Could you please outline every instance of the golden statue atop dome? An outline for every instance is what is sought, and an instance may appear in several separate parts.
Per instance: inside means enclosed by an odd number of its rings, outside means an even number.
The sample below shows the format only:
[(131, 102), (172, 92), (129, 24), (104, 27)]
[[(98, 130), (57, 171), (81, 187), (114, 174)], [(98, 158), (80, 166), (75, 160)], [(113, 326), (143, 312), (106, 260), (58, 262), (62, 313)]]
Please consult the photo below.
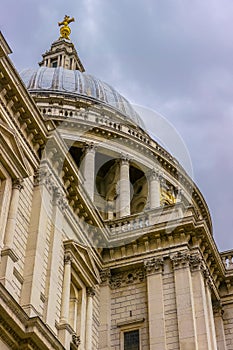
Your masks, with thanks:
[(69, 16), (65, 15), (64, 20), (62, 22), (58, 22), (58, 25), (63, 27), (60, 28), (60, 39), (66, 38), (64, 39), (70, 40), (69, 36), (71, 32), (71, 30), (69, 26), (69, 23), (73, 22), (76, 20), (72, 17), (71, 19)]

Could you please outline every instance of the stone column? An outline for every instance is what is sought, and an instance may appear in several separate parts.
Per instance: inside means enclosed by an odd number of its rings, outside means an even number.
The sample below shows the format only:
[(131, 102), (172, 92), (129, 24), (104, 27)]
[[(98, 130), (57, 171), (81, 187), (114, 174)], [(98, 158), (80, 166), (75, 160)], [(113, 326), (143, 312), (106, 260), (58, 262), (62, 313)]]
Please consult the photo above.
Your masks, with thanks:
[(86, 313), (87, 309), (86, 304), (86, 298), (87, 292), (85, 287), (82, 288), (81, 297), (81, 310), (79, 319), (80, 329), (80, 338), (81, 342), (80, 346), (80, 350), (82, 350), (86, 349), (85, 346), (86, 327)]
[(153, 169), (154, 170), (150, 170), (148, 175), (149, 181), (149, 193), (150, 209), (154, 209), (155, 208), (160, 207), (160, 187), (159, 174), (157, 170)]
[(84, 186), (92, 201), (94, 200), (95, 179), (95, 158), (96, 146), (92, 143), (90, 143), (90, 144), (86, 146), (86, 152), (83, 161), (84, 162), (83, 166)]
[(217, 349), (220, 350), (227, 350), (227, 348), (225, 336), (224, 326), (222, 317), (224, 312), (222, 308), (222, 306), (220, 300), (213, 302), (213, 308), (215, 325), (217, 344)]
[(147, 289), (148, 309), (149, 331), (149, 338), (150, 350), (167, 350), (166, 342), (165, 321), (164, 307), (163, 284), (163, 278), (162, 274), (163, 270), (163, 260), (154, 258), (150, 260), (146, 260), (144, 264), (147, 275)]
[(5, 233), (4, 240), (4, 247), (1, 252), (0, 282), (11, 292), (13, 293), (14, 289), (12, 285), (13, 275), (14, 264), (18, 259), (13, 249), (13, 244), (15, 232), (17, 218), (20, 192), (23, 187), (22, 184), (22, 179), (14, 179), (12, 185), (12, 191), (10, 204)]
[(72, 257), (70, 253), (66, 253), (64, 259), (64, 268), (63, 283), (62, 292), (61, 309), (60, 322), (63, 323), (68, 323), (69, 319), (69, 304), (70, 294), (71, 274), (71, 267)]
[(193, 295), (195, 308), (196, 320), (196, 328), (197, 334), (198, 350), (212, 350), (210, 338), (209, 319), (208, 311), (206, 303), (206, 299), (205, 282), (203, 274), (203, 265), (201, 257), (197, 254), (190, 256), (190, 265), (192, 273)]
[(58, 326), (57, 325), (58, 331), (58, 337), (61, 342), (66, 349), (70, 349), (70, 343), (72, 338), (73, 330), (69, 324), (69, 309), (70, 295), (71, 273), (71, 269), (72, 257), (70, 253), (68, 252), (69, 253), (65, 253), (64, 260), (64, 270), (63, 281), (62, 292), (61, 307), (60, 322)]
[(129, 157), (126, 155), (121, 155), (120, 172), (119, 191), (120, 211), (120, 217), (124, 217), (125, 216), (130, 215), (130, 187), (129, 166)]
[(100, 318), (99, 345), (99, 349), (104, 350), (109, 350), (111, 346), (110, 345), (110, 341), (111, 319), (111, 297), (110, 280), (111, 276), (110, 269), (105, 269), (101, 271), (100, 276), (101, 280), (100, 289)]
[(92, 350), (92, 335), (93, 317), (93, 298), (95, 294), (94, 289), (91, 287), (87, 287), (87, 304), (86, 323), (86, 346), (85, 350)]
[(175, 283), (175, 288), (177, 309), (177, 313), (179, 336), (179, 343), (180, 349), (189, 350), (187, 349), (198, 350), (197, 339), (196, 324), (194, 308), (193, 291), (192, 287), (191, 274), (189, 266), (189, 256), (187, 252), (179, 252), (174, 255), (170, 257), (173, 264)]
[(23, 187), (22, 184), (22, 179), (15, 179), (17, 180), (13, 180), (12, 189), (11, 201), (9, 211), (8, 217), (4, 242), (4, 248), (8, 248), (12, 249), (15, 230), (17, 217), (19, 200), (20, 192)]

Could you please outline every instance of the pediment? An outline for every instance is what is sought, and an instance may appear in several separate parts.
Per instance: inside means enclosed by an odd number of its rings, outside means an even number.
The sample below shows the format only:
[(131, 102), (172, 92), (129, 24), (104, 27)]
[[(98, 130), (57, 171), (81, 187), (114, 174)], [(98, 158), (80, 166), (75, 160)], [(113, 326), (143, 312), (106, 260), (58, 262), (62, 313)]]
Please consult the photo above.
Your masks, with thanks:
[(73, 240), (68, 240), (64, 242), (65, 253), (71, 253), (73, 257), (73, 261), (72, 265), (74, 269), (78, 273), (80, 278), (82, 279), (85, 284), (90, 286), (100, 282), (99, 270), (95, 262), (90, 248)]
[(8, 157), (15, 161), (14, 162), (15, 166), (18, 166), (18, 170), (22, 173), (20, 176), (25, 177), (29, 175), (29, 171), (26, 158), (23, 151), (22, 147), (15, 131), (7, 125), (1, 120), (0, 121), (0, 144), (4, 149), (7, 153)]
[(84, 262), (86, 266), (88, 266), (90, 270), (94, 273), (96, 278), (99, 279), (99, 275), (98, 270), (94, 261), (91, 255), (90, 249), (81, 245), (77, 243), (75, 243), (76, 248), (83, 262)]

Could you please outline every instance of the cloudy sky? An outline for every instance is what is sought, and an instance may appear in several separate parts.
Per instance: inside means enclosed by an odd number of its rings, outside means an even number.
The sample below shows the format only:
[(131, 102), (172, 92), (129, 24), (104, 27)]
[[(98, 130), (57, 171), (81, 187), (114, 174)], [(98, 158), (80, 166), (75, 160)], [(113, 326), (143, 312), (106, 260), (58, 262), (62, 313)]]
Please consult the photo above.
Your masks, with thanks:
[(41, 59), (41, 55), (59, 35), (57, 22), (63, 19), (65, 14), (75, 17), (76, 22), (72, 24), (71, 38), (88, 73), (92, 74), (112, 85), (133, 103), (148, 108), (160, 114), (172, 125), (183, 140), (190, 154), (193, 168), (193, 178), (204, 195), (211, 212), (214, 229), (214, 236), (221, 251), (233, 248), (233, 70), (233, 0), (100, 0), (46, 0), (2, 0), (0, 18), (0, 28), (13, 51), (11, 58), (18, 70), (36, 66)]

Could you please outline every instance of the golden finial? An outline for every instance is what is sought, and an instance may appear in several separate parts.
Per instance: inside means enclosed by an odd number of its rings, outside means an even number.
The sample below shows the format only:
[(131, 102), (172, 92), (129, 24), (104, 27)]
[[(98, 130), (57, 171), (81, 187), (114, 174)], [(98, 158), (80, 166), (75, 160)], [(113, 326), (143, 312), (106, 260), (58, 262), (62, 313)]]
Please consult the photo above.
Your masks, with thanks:
[(68, 27), (69, 23), (76, 21), (75, 20), (74, 18), (70, 18), (69, 16), (65, 15), (64, 20), (62, 22), (58, 22), (58, 25), (63, 27), (60, 28), (60, 37), (61, 39), (64, 38), (68, 40), (70, 40), (69, 36), (71, 32), (71, 30), (69, 26)]

